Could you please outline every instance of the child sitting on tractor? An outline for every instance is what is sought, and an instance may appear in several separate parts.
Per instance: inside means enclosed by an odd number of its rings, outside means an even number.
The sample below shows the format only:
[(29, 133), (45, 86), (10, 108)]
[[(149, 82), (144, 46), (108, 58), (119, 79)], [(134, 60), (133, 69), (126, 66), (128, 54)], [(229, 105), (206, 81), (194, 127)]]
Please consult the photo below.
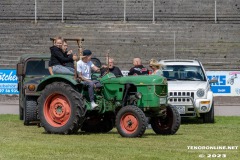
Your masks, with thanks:
[(77, 62), (77, 71), (80, 79), (83, 81), (84, 85), (88, 86), (88, 91), (91, 104), (91, 108), (93, 109), (97, 107), (98, 106), (94, 101), (94, 88), (99, 87), (101, 86), (99, 81), (95, 80), (91, 80), (91, 69), (98, 72), (101, 70), (91, 62), (92, 52), (89, 50), (84, 50), (83, 52), (82, 59)]

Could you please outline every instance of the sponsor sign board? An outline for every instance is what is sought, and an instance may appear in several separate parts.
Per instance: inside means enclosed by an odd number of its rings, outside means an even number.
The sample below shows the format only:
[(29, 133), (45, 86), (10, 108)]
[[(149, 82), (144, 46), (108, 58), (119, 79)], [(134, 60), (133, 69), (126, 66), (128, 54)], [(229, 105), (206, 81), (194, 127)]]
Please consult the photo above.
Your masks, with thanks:
[(17, 85), (18, 80), (17, 82), (16, 70), (4, 69), (5, 70), (0, 70), (0, 94), (19, 94), (18, 90), (17, 89), (18, 83)]
[[(213, 78), (215, 78), (219, 81), (216, 83), (212, 83), (211, 88), (212, 92), (213, 90), (214, 96), (240, 96), (240, 71), (206, 71), (207, 76), (209, 80)], [(0, 94), (19, 94), (17, 87), (18, 86), (17, 81), (16, 70), (14, 69), (0, 69)], [(128, 72), (129, 71), (122, 71), (123, 75), (127, 77)]]
[(215, 78), (219, 81), (216, 83), (211, 84), (211, 89), (213, 92), (215, 96), (240, 96), (240, 71), (207, 71), (206, 73), (209, 80), (213, 78)]

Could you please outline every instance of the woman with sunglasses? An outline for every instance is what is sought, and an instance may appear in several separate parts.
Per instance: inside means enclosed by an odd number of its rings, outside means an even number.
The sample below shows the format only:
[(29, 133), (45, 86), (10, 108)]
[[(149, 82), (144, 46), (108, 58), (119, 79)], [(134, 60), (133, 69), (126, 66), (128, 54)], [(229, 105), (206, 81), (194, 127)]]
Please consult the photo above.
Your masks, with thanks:
[(156, 61), (158, 60), (152, 59), (151, 58), (149, 66), (152, 70), (152, 75), (156, 75), (163, 76), (163, 72), (161, 68), (161, 64), (160, 64)]

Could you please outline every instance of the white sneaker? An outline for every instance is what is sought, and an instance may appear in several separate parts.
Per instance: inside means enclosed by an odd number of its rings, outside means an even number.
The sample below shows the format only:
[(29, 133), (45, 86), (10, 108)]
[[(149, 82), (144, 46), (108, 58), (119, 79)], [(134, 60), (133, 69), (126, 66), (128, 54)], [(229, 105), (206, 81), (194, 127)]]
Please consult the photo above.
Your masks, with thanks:
[(92, 102), (91, 103), (91, 108), (94, 109), (98, 106), (94, 101)]

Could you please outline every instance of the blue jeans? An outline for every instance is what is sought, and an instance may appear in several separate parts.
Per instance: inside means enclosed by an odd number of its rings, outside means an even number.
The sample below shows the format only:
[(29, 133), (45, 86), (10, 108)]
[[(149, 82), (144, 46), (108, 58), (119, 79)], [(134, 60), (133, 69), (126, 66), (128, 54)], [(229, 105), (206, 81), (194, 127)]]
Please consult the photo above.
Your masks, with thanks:
[(83, 81), (83, 84), (87, 86), (88, 86), (88, 91), (90, 102), (93, 102), (94, 100), (94, 85), (97, 87), (101, 87), (101, 86), (100, 82), (96, 80), (92, 80), (91, 82), (85, 81)]
[(56, 65), (52, 67), (53, 69), (53, 73), (56, 74), (65, 74), (74, 75), (75, 70), (73, 68), (60, 65)]

